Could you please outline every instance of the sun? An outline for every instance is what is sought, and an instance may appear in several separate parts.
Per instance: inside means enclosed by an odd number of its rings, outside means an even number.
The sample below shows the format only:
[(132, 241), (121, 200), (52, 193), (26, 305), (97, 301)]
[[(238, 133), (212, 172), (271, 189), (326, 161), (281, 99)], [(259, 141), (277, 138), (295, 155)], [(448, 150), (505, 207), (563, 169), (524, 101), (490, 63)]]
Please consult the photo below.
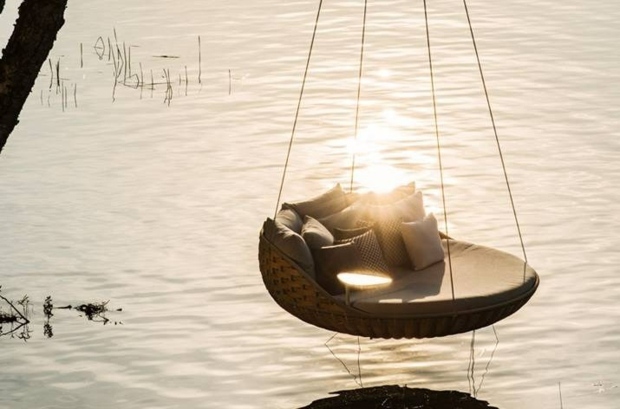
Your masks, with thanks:
[[(359, 191), (364, 192), (370, 191), (380, 193), (388, 192), (413, 180), (412, 175), (401, 167), (397, 167), (389, 157), (388, 153), (398, 142), (403, 140), (403, 136), (398, 128), (391, 126), (390, 121), (383, 120), (360, 129), (357, 137), (353, 137), (349, 140), (348, 149), (351, 155), (355, 155), (355, 165), (354, 180)], [(395, 116), (392, 110), (388, 110), (382, 113), (384, 118)]]

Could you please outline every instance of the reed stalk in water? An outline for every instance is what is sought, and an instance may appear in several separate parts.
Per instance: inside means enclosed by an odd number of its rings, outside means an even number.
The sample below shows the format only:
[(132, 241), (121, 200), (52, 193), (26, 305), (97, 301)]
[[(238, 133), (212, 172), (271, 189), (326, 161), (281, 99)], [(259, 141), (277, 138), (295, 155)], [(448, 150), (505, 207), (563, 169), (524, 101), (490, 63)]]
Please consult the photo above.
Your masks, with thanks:
[(52, 89), (54, 74), (51, 58), (48, 59), (50, 70), (50, 82), (49, 89)]
[(127, 53), (125, 42), (123, 42), (123, 61), (125, 62), (124, 65), (124, 75), (123, 82), (125, 83), (127, 79), (128, 75), (128, 67), (127, 60), (128, 62)]
[(128, 63), (129, 77), (133, 76), (132, 75), (131, 62), (131, 46), (129, 46), (128, 49)]
[(142, 99), (143, 92), (144, 86), (144, 80), (142, 64), (140, 63), (139, 62), (140, 72), (140, 77), (139, 81), (140, 89), (140, 99)]
[(164, 76), (166, 80), (167, 89), (166, 90), (164, 102), (168, 104), (168, 106), (170, 105), (172, 97), (173, 97), (173, 89), (171, 83), (170, 76), (170, 72), (168, 68), (168, 70), (164, 69)]
[(57, 94), (60, 87), (61, 87), (60, 72), (60, 60), (59, 58), (56, 64), (56, 71), (57, 89)]
[(202, 37), (198, 36), (198, 83), (201, 84), (202, 84), (201, 79), (201, 38)]
[(103, 38), (99, 36), (95, 43), (93, 47), (95, 51), (98, 56), (99, 60), (102, 60), (104, 55), (105, 55), (105, 44)]

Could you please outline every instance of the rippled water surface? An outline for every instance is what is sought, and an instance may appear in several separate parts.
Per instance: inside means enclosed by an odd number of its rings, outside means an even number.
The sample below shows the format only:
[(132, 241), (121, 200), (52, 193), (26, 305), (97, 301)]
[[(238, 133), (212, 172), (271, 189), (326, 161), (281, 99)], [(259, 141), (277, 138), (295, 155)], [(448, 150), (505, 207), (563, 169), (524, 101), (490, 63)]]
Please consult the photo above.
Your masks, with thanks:
[[(53, 69), (45, 65), (0, 160), (0, 283), (3, 296), (15, 301), (28, 294), (32, 308), (29, 341), (10, 335), (0, 338), (0, 408), (297, 408), (332, 392), (359, 386), (345, 367), (357, 375), (358, 338), (340, 335), (323, 346), (333, 334), (298, 321), (277, 307), (265, 290), (258, 270), (257, 241), (262, 220), (273, 215), (318, 1), (133, 2), (81, 0), (69, 2), (65, 24), (50, 55)], [(439, 339), (406, 341), (360, 340), (360, 362), (363, 386), (399, 384), (432, 389), (465, 391), (500, 408), (614, 408), (619, 398), (620, 242), (619, 161), (620, 52), (618, 48), (620, 9), (616, 1), (470, 1), (469, 6), (529, 261), (542, 276), (539, 291), (521, 311), (499, 323), (494, 328)], [(359, 183), (372, 184), (376, 169), (388, 167), (398, 178), (417, 181), (429, 209), (439, 209), (440, 199), (422, 1), (369, 1), (359, 128), (366, 145), (357, 158)], [(520, 249), (461, 1), (428, 1), (450, 231), (453, 236), (519, 253)], [(349, 180), (350, 153), (347, 147), (353, 133), (363, 1), (338, 0), (324, 2), (283, 196), (293, 201)], [(43, 300), (49, 295), (56, 306), (109, 301), (108, 324), (88, 320), (76, 310), (54, 310), (51, 336), (44, 334)], [(114, 87), (114, 61), (107, 44), (132, 55), (128, 80)], [(0, 17), (0, 39), (6, 41), (17, 6), (11, 2)], [(59, 61), (60, 89), (52, 72)]]

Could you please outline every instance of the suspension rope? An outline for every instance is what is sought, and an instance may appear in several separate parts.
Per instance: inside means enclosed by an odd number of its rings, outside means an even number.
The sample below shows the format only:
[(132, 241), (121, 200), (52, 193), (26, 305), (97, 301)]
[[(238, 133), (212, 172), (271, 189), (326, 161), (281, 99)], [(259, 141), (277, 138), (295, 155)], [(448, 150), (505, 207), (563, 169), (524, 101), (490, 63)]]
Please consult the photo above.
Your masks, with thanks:
[(297, 106), (289, 143), (286, 158), (282, 175), (281, 182), (276, 204), (274, 215), (274, 219), (276, 217), (281, 198), (282, 193), (287, 170), (291, 152), (296, 129), (301, 105), (305, 88), (306, 81), (309, 70), (310, 63), (318, 26), (323, 0), (319, 0), (319, 4), (314, 25), (313, 32), (308, 54), (303, 78)]
[[(442, 195), (443, 213), (445, 224), (445, 233), (449, 237), (448, 220), (444, 180), (444, 174), (442, 162), (440, 138), (439, 132), (435, 89), (433, 65), (432, 60), (429, 25), (426, 0), (424, 0), (424, 12), (426, 31), (426, 35), (430, 76), (432, 98), (435, 132), (437, 144), (438, 162), (440, 174), (440, 182)], [(449, 267), (453, 306), (455, 302), (455, 296), (451, 257), (450, 239), (447, 239), (447, 245), (448, 261)]]
[(350, 190), (352, 193), (353, 189), (354, 176), (356, 157), (356, 143), (358, 135), (359, 115), (360, 102), (361, 88), (363, 69), (363, 62), (365, 42), (366, 21), (367, 11), (367, 0), (365, 0), (364, 5), (363, 20), (362, 29), (361, 44), (359, 65), (358, 80), (355, 121), (354, 139), (351, 171)]
[(509, 197), (517, 230), (524, 259), (524, 280), (525, 278), (525, 271), (527, 263), (527, 256), (519, 222), (513, 197), (505, 164), (496, 126), (488, 92), (475, 38), (467, 5), (466, 0), (463, 0), (463, 4), (465, 9), (474, 50), (476, 55), (477, 63), (485, 95), (490, 118), (492, 125), (503, 171), (505, 181)]

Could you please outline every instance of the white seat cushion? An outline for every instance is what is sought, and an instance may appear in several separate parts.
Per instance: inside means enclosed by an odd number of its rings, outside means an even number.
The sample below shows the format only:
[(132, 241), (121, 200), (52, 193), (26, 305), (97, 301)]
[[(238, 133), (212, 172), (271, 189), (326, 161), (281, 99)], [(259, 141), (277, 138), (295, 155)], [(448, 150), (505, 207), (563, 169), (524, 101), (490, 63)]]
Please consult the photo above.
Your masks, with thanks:
[(454, 285), (455, 298), (453, 302), (449, 268), (447, 257), (447, 241), (443, 239), (442, 243), (446, 256), (445, 261), (434, 264), (420, 271), (413, 271), (405, 269), (391, 269), (393, 281), (390, 285), (378, 289), (354, 291), (351, 295), (351, 305), (358, 309), (382, 316), (418, 316), (444, 314), (487, 308), (511, 301), (530, 291), (537, 281), (537, 274), (519, 258), (496, 249), (454, 240), (450, 241), (450, 251)]

